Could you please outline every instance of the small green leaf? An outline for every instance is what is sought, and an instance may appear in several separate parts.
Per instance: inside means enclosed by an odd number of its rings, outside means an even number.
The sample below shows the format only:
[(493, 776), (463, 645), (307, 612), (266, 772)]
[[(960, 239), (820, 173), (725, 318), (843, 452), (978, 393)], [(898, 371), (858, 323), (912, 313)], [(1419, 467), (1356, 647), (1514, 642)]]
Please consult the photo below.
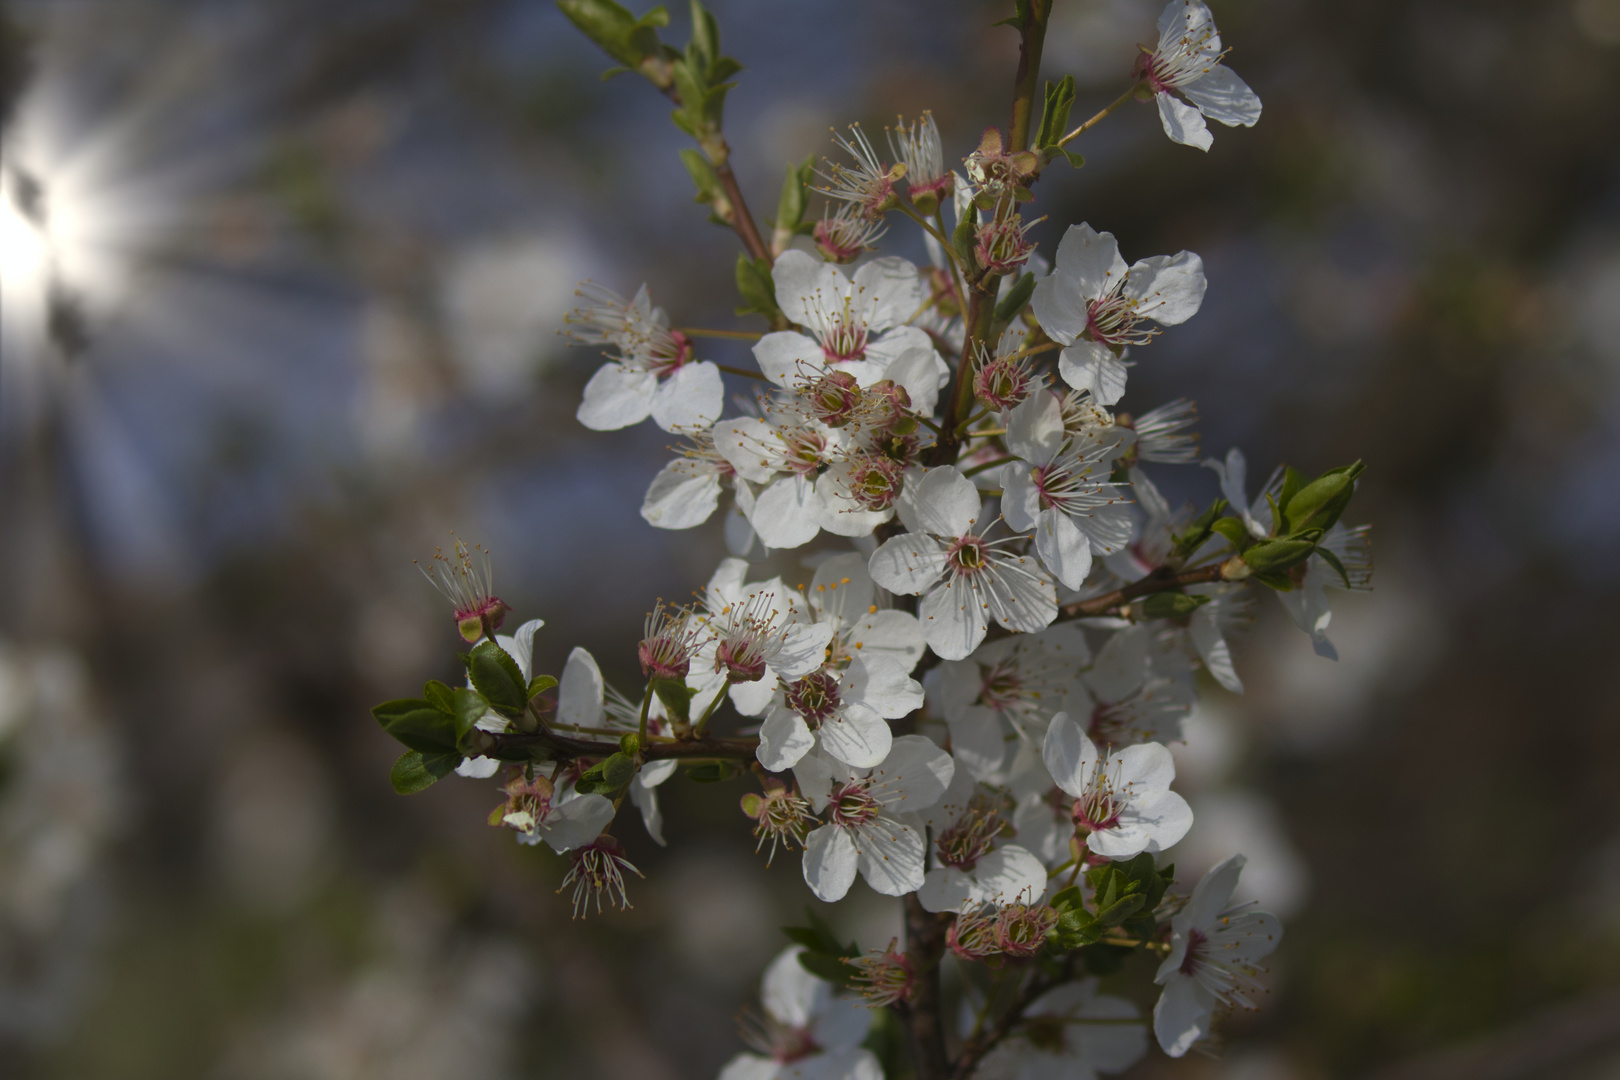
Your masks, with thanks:
[(1225, 499), (1216, 499), (1204, 512), (1190, 524), (1185, 532), (1175, 537), (1174, 554), (1181, 558), (1186, 558), (1196, 552), (1208, 538), (1216, 522), (1228, 507)]
[(799, 962), (803, 968), (819, 978), (838, 986), (847, 987), (855, 971), (842, 959), (813, 952), (804, 952), (799, 954)]
[(1151, 595), (1144, 600), (1144, 614), (1149, 618), (1184, 618), (1210, 600), (1209, 596), (1169, 592), (1164, 592)]
[(453, 713), (455, 721), (455, 730), (458, 746), (461, 741), (489, 711), (489, 704), (483, 696), (474, 690), (466, 688), (457, 688), (453, 693)]
[(1035, 282), (1033, 273), (1025, 273), (1004, 290), (1004, 294), (997, 304), (994, 313), (995, 320), (999, 322), (1009, 322), (1017, 316), (1028, 302), (1034, 290)]
[(390, 781), (397, 794), (410, 795), (424, 790), (455, 769), (461, 758), (456, 754), (425, 754), (411, 749), (397, 759), (390, 771)]
[(473, 685), (496, 711), (509, 717), (515, 717), (523, 712), (528, 700), (525, 682), (520, 668), (515, 660), (493, 641), (486, 639), (473, 648), (466, 658), (466, 667)]
[(454, 713), (455, 709), (453, 691), (448, 685), (438, 680), (432, 680), (424, 685), (424, 698), (440, 710), (449, 713)]
[(1257, 575), (1281, 573), (1308, 559), (1316, 546), (1314, 542), (1290, 538), (1261, 541), (1248, 548), (1242, 555), (1242, 559)]
[(686, 776), (693, 781), (703, 783), (716, 783), (733, 779), (744, 774), (744, 769), (739, 763), (722, 761), (696, 765), (686, 769)]
[(1294, 533), (1311, 528), (1326, 530), (1337, 522), (1354, 493), (1356, 480), (1365, 468), (1362, 462), (1358, 461), (1351, 465), (1328, 471), (1305, 486), (1286, 503), (1287, 530)]
[(585, 771), (575, 785), (575, 790), (581, 793), (614, 794), (626, 787), (636, 774), (639, 768), (635, 758), (621, 752), (617, 752)]
[(1333, 551), (1326, 547), (1318, 546), (1314, 553), (1318, 555), (1334, 569), (1339, 576), (1345, 588), (1350, 590), (1353, 586), (1346, 569), (1340, 559)]
[(668, 11), (660, 5), (639, 18), (613, 0), (558, 0), (558, 6), (576, 27), (610, 56), (629, 69), (642, 70), (645, 62), (662, 54), (656, 28), (668, 25)]
[(690, 722), (690, 703), (698, 691), (688, 686), (684, 681), (669, 679), (655, 679), (652, 683), (653, 691), (663, 705), (669, 716), (683, 722)]
[(1075, 82), (1072, 75), (1067, 75), (1057, 84), (1049, 82), (1045, 83), (1043, 111), (1035, 143), (1036, 149), (1055, 148), (1058, 141), (1066, 133), (1071, 109), (1075, 99)]
[(1212, 523), (1212, 530), (1225, 538), (1240, 552), (1253, 540), (1245, 525), (1240, 519), (1232, 517), (1224, 517)]
[(428, 701), (420, 699), (397, 699), (372, 708), (373, 715), (387, 732), (409, 748), (427, 753), (454, 753), (457, 745), (456, 721), (452, 715), (439, 709)]
[(734, 274), (738, 291), (745, 303), (736, 310), (738, 314), (759, 313), (770, 317), (778, 312), (770, 266), (763, 260), (750, 260), (744, 253), (739, 253)]
[(558, 685), (558, 681), (556, 677), (549, 675), (538, 675), (529, 681), (527, 689), (527, 698), (531, 700), (541, 693)]

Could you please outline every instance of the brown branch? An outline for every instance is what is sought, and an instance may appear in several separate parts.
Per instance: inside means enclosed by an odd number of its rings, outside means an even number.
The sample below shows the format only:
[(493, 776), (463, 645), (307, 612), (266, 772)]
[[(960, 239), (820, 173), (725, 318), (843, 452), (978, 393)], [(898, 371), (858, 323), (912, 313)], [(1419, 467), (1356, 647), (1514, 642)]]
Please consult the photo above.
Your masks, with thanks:
[(1146, 595), (1178, 589), (1187, 585), (1221, 581), (1221, 563), (1207, 566), (1178, 572), (1162, 566), (1131, 585), (1091, 598), (1074, 602), (1061, 608), (1056, 622), (1100, 615), (1129, 601)]
[(1030, 1005), (1042, 994), (1069, 979), (1075, 955), (1072, 953), (1065, 957), (1063, 967), (1058, 977), (1048, 979), (1036, 974), (1024, 988), (1011, 1006), (989, 1027), (977, 1033), (965, 1043), (953, 1067), (950, 1080), (964, 1080), (971, 1075), (984, 1056), (1012, 1031)]
[(909, 999), (897, 1009), (909, 1033), (916, 1080), (949, 1080), (952, 1071), (946, 1053), (940, 983), (940, 962), (944, 949), (944, 939), (948, 913), (934, 914), (924, 910), (914, 892), (904, 897), (906, 936), (906, 957), (913, 973), (912, 989)]
[(972, 406), (975, 346), (988, 338), (994, 315), (994, 297), (972, 286), (968, 292), (964, 339), (944, 417), (941, 423), (941, 435), (929, 455), (929, 466), (938, 466), (955, 463), (959, 452), (960, 438), (955, 430)]
[[(505, 760), (529, 761), (533, 750), (545, 750), (551, 758), (566, 760), (590, 757), (606, 757), (619, 750), (618, 743), (575, 739), (550, 731), (532, 733), (485, 733), (490, 743), (485, 755)], [(652, 742), (642, 749), (645, 760), (699, 759), (753, 760), (758, 744), (757, 738), (704, 738), (671, 742)]]
[(763, 259), (768, 265), (774, 261), (769, 245), (765, 243), (748, 208), (735, 175), (729, 164), (723, 164), (717, 167), (716, 172), (732, 205), (735, 219), (732, 225), (753, 259)]
[(1019, 28), (1021, 38), (1020, 57), (1015, 79), (1015, 92), (1009, 136), (1010, 149), (1015, 152), (1027, 149), (1036, 94), (1039, 84), (1039, 74), (1051, 0), (1030, 0), (1023, 23)]

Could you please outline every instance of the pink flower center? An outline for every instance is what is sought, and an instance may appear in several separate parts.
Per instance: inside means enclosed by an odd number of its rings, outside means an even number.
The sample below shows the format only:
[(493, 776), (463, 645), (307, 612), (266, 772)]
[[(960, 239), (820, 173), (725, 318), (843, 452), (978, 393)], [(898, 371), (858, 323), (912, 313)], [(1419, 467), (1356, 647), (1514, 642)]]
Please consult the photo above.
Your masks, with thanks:
[(864, 359), (868, 338), (868, 332), (864, 324), (848, 318), (846, 312), (846, 317), (838, 319), (828, 331), (821, 341), (823, 354), (828, 363), (834, 363)]
[(864, 781), (852, 781), (837, 788), (828, 802), (832, 824), (842, 827), (855, 827), (866, 824), (878, 816), (881, 806)]
[(951, 544), (946, 556), (947, 566), (955, 575), (971, 577), (985, 571), (989, 564), (989, 544), (981, 537), (970, 534), (958, 538)]
[(786, 696), (787, 704), (811, 726), (815, 727), (832, 716), (839, 703), (839, 684), (835, 677), (824, 671), (814, 671), (788, 686)]

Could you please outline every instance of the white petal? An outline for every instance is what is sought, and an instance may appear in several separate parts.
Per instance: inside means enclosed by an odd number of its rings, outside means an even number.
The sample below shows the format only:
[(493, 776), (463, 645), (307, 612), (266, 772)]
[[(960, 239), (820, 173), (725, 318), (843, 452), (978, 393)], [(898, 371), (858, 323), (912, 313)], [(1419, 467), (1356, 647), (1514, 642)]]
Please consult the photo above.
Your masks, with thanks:
[[(853, 997), (830, 998), (811, 1018), (810, 1029), (811, 1038), (827, 1057), (856, 1049), (864, 1039), (869, 1029), (872, 1014), (861, 999)], [(880, 1069), (874, 1080), (882, 1080)]]
[(1065, 437), (1061, 403), (1057, 395), (1047, 392), (1037, 392), (1028, 397), (1008, 414), (1007, 427), (1007, 445), (1012, 452), (1033, 465), (1043, 466), (1050, 463), (1061, 448)]
[(1058, 713), (1052, 718), (1042, 748), (1042, 760), (1057, 786), (1074, 799), (1081, 798), (1092, 777), (1099, 758), (1098, 750), (1083, 729), (1065, 713)]
[(803, 718), (786, 707), (778, 707), (770, 711), (760, 729), (756, 758), (767, 771), (778, 772), (791, 768), (813, 747), (815, 740)]
[(774, 448), (780, 445), (780, 441), (771, 427), (758, 418), (744, 417), (716, 424), (713, 431), (716, 449), (743, 479), (758, 483), (769, 482), (777, 473), (776, 464), (767, 448)]
[[(967, 658), (983, 641), (987, 628), (987, 602), (981, 599), (967, 583), (967, 578), (938, 584), (924, 597), (919, 606), (919, 617), (927, 643), (943, 660), (959, 660)], [(874, 576), (883, 584), (883, 577), (877, 573), (876, 557), (885, 551), (881, 547), (874, 557)]]
[(869, 768), (881, 764), (888, 755), (892, 744), (892, 733), (887, 722), (874, 711), (862, 705), (854, 704), (846, 707), (833, 717), (822, 723), (817, 733), (823, 751), (854, 768)]
[(712, 362), (702, 361), (683, 365), (660, 384), (653, 397), (651, 413), (654, 420), (664, 431), (679, 432), (707, 429), (722, 414), (724, 394), (723, 382), (718, 368)]
[(808, 1027), (815, 1015), (832, 1001), (830, 985), (807, 970), (799, 960), (804, 948), (795, 944), (779, 954), (766, 969), (761, 982), (761, 1002), (766, 1012), (786, 1025), (797, 1028)]
[(660, 846), (667, 846), (662, 829), (663, 821), (656, 786), (645, 782), (644, 774), (636, 777), (629, 787), (629, 794), (632, 804), (640, 811), (644, 826), (650, 837)]
[(1146, 743), (1121, 749), (1112, 755), (1111, 766), (1116, 769), (1120, 784), (1129, 785), (1134, 796), (1157, 795), (1168, 791), (1175, 776), (1174, 758), (1167, 747), (1158, 743)]
[(783, 1067), (772, 1059), (744, 1052), (733, 1056), (722, 1069), (717, 1080), (779, 1080)]
[(943, 466), (927, 470), (919, 481), (913, 482), (909, 475), (897, 503), (897, 509), (908, 530), (915, 533), (929, 533), (945, 537), (962, 536), (978, 518), (981, 511), (981, 497), (976, 487), (953, 466)]
[(1044, 894), (1048, 881), (1045, 867), (1033, 853), (1016, 844), (1005, 844), (978, 860), (973, 871), (982, 899), (1002, 906), (1017, 903), (1038, 903)]
[(980, 705), (969, 705), (953, 718), (947, 715), (947, 725), (950, 732), (952, 749), (960, 766), (968, 770), (975, 779), (988, 781), (1001, 766), (1006, 755), (1007, 743), (1001, 720), (993, 710)]
[(823, 513), (821, 501), (816, 497), (814, 483), (810, 478), (789, 474), (769, 484), (756, 500), (752, 522), (756, 531), (764, 543), (773, 548), (792, 548), (800, 546), (814, 538), (820, 530)]
[(490, 757), (478, 756), (463, 758), (456, 768), (456, 774), (464, 777), (482, 779), (492, 776), (499, 768), (500, 760)]
[(742, 716), (762, 716), (775, 700), (777, 680), (768, 673), (764, 678), (750, 682), (730, 684), (729, 693), (733, 706)]
[(853, 275), (857, 307), (868, 312), (867, 328), (873, 333), (906, 323), (922, 306), (928, 295), (922, 289), (917, 267), (901, 257), (888, 256), (874, 259), (858, 268)]
[(844, 675), (844, 701), (852, 703), (860, 703), (887, 719), (900, 719), (923, 706), (924, 696), (922, 685), (911, 678), (899, 661), (879, 653), (857, 653)]
[(656, 527), (668, 529), (688, 529), (701, 524), (709, 518), (717, 507), (721, 491), (721, 480), (717, 471), (696, 469), (691, 459), (677, 458), (664, 466), (649, 486), (640, 512), (644, 520)]
[(522, 624), (510, 638), (498, 634), (497, 639), (502, 648), (515, 660), (525, 681), (531, 680), (533, 676), (533, 642), (535, 634), (545, 625), (543, 620), (531, 619)]
[(976, 898), (977, 891), (968, 875), (953, 867), (937, 867), (926, 872), (923, 885), (917, 890), (918, 899), (924, 910), (932, 912), (955, 912)]
[(1101, 298), (1123, 279), (1126, 267), (1112, 233), (1097, 233), (1088, 223), (1069, 227), (1059, 244), (1053, 273), (1038, 283), (1032, 299), (1033, 309), (1039, 323), (1049, 336), (1065, 345), (1070, 343), (1087, 327), (1089, 302)]
[(910, 532), (889, 539), (873, 553), (869, 561), (869, 572), (876, 583), (893, 592), (903, 594), (918, 594), (923, 592), (938, 579), (945, 566), (945, 550), (939, 543), (926, 535)]
[(1025, 461), (1012, 461), (1001, 469), (1003, 492), (1001, 506), (1003, 516), (1008, 526), (1016, 532), (1026, 532), (1034, 529), (1041, 510), (1040, 492), (1034, 481), (1034, 466)]
[(829, 824), (821, 826), (810, 833), (806, 841), (802, 863), (804, 878), (817, 898), (825, 902), (836, 902), (844, 897), (854, 880), (857, 869), (857, 854), (854, 842), (844, 829)]
[(889, 754), (883, 764), (872, 771), (874, 795), (892, 809), (913, 812), (933, 806), (950, 786), (955, 772), (955, 763), (949, 754), (924, 736), (908, 735), (895, 738)]
[(557, 719), (565, 724), (589, 727), (601, 726), (603, 716), (604, 682), (597, 663), (589, 652), (576, 646), (572, 651), (565, 665), (558, 690), (558, 706)]
[(1177, 975), (1166, 985), (1154, 1009), (1154, 1029), (1156, 1038), (1164, 1052), (1171, 1057), (1181, 1057), (1201, 1038), (1209, 1033), (1209, 1023), (1215, 1002), (1213, 996), (1191, 977)]
[(1059, 373), (1065, 382), (1076, 389), (1089, 391), (1100, 404), (1112, 405), (1118, 402), (1124, 393), (1130, 365), (1107, 346), (1089, 339), (1080, 339), (1059, 354)]
[(807, 624), (799, 623), (787, 628), (781, 649), (770, 661), (770, 667), (785, 679), (795, 680), (820, 667), (826, 658), (826, 649), (831, 640), (833, 629), (828, 623)]
[(1107, 703), (1117, 702), (1127, 697), (1141, 685), (1146, 676), (1147, 654), (1147, 635), (1139, 630), (1126, 630), (1115, 633), (1098, 654), (1092, 668), (1086, 673), (1086, 680), (1099, 699)]
[(538, 829), (540, 835), (558, 854), (588, 843), (596, 838), (614, 817), (613, 803), (601, 794), (590, 793), (578, 796), (565, 802), (555, 803)]
[(1262, 107), (1260, 99), (1250, 87), (1229, 68), (1218, 63), (1202, 77), (1182, 86), (1181, 90), (1204, 115), (1227, 126), (1253, 126), (1260, 118)]
[(998, 623), (1008, 629), (1025, 633), (1037, 632), (1050, 625), (1057, 616), (1056, 592), (1052, 581), (1039, 567), (1034, 559), (1024, 556), (1007, 556), (994, 559), (988, 579), (988, 590), (992, 595), (991, 608)]
[(1080, 589), (1090, 572), (1092, 564), (1092, 540), (1061, 510), (1055, 507), (1040, 511), (1035, 524), (1035, 547), (1042, 564), (1069, 589)]
[(1089, 538), (1091, 550), (1098, 555), (1111, 555), (1126, 549), (1135, 536), (1135, 524), (1128, 503), (1113, 503), (1093, 508), (1086, 516), (1076, 522)]
[(881, 817), (856, 830), (859, 872), (873, 889), (883, 895), (900, 896), (917, 890), (924, 882), (924, 844), (920, 835), (910, 826)]
[(868, 510), (848, 495), (844, 473), (829, 470), (814, 480), (815, 494), (820, 507), (819, 521), (822, 528), (833, 534), (848, 537), (868, 536), (879, 526), (892, 519), (894, 512), (892, 508), (880, 511)]
[(584, 388), (583, 399), (576, 413), (577, 418), (585, 427), (601, 431), (621, 429), (644, 420), (651, 412), (654, 395), (658, 387), (657, 377), (653, 373), (636, 370), (616, 362), (610, 362), (599, 369)]
[(884, 1080), (882, 1068), (876, 1056), (870, 1051), (863, 1048), (855, 1048), (831, 1053), (813, 1054), (779, 1066), (778, 1080)]
[(888, 609), (881, 609), (864, 616), (846, 632), (845, 638), (855, 655), (890, 660), (899, 666), (903, 672), (909, 673), (921, 658), (926, 644), (918, 619), (909, 613)]
[(1199, 311), (1207, 284), (1200, 255), (1183, 250), (1174, 256), (1154, 256), (1132, 265), (1124, 292), (1127, 297), (1137, 300), (1137, 312), (1163, 325), (1180, 325)]
[(894, 382), (907, 391), (913, 411), (925, 417), (932, 416), (937, 405), (939, 391), (936, 358), (933, 348), (925, 344), (922, 348), (913, 347), (900, 354), (884, 371), (884, 378)]
[(848, 282), (836, 268), (802, 251), (791, 249), (782, 253), (773, 263), (772, 274), (778, 305), (787, 317), (796, 324), (820, 330), (819, 308), (823, 310), (849, 293)]
[(1213, 924), (1219, 915), (1229, 904), (1246, 860), (1245, 856), (1238, 854), (1230, 857), (1209, 870), (1197, 884), (1186, 906), (1175, 918), (1177, 925), (1192, 928), (1206, 928)]
[(1089, 847), (1097, 853), (1111, 859), (1131, 858), (1144, 851), (1156, 854), (1173, 846), (1186, 836), (1193, 823), (1193, 812), (1182, 796), (1170, 790), (1133, 802), (1120, 814), (1118, 827), (1093, 833)]
[(1244, 693), (1244, 687), (1236, 672), (1229, 647), (1221, 632), (1215, 602), (1204, 605), (1195, 611), (1190, 619), (1189, 634), (1210, 675), (1226, 689), (1235, 693)]
[(852, 622), (872, 604), (876, 592), (866, 566), (866, 557), (857, 552), (847, 552), (824, 560), (817, 567), (812, 579), (808, 599), (814, 610), (839, 616), (846, 622)]
[(787, 388), (792, 388), (818, 376), (825, 370), (825, 355), (816, 340), (804, 334), (790, 331), (779, 331), (767, 334), (753, 346), (753, 353), (762, 373), (774, 384)]
[(1162, 125), (1168, 137), (1174, 142), (1195, 147), (1207, 152), (1213, 141), (1212, 136), (1208, 131), (1202, 114), (1193, 106), (1166, 92), (1158, 92), (1156, 97)]

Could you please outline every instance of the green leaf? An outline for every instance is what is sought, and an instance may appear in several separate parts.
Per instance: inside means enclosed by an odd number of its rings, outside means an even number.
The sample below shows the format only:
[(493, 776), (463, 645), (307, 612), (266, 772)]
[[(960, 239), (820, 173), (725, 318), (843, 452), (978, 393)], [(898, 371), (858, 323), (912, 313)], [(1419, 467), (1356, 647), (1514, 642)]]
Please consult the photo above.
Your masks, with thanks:
[(1307, 477), (1291, 466), (1286, 466), (1284, 473), (1284, 482), (1278, 494), (1277, 504), (1286, 508), (1293, 498), (1308, 482)]
[(475, 690), (466, 688), (457, 688), (453, 693), (453, 712), (455, 723), (455, 730), (458, 746), (461, 741), (489, 711), (489, 704), (485, 698)]
[(806, 201), (805, 183), (801, 176), (801, 170), (789, 164), (779, 196), (776, 213), (775, 228), (790, 235), (795, 231), (802, 220)]
[(1197, 551), (1208, 538), (1217, 521), (1226, 509), (1228, 504), (1225, 499), (1216, 499), (1204, 512), (1190, 524), (1185, 532), (1175, 537), (1174, 554), (1181, 558), (1185, 558)]
[(453, 689), (446, 684), (438, 680), (432, 680), (424, 685), (424, 698), (441, 711), (454, 714), (455, 709)]
[(960, 260), (963, 266), (971, 268), (974, 264), (974, 251), (978, 215), (970, 210), (961, 215), (951, 236), (951, 247)]
[(827, 924), (811, 910), (806, 909), (808, 925), (803, 927), (784, 926), (781, 931), (792, 941), (806, 949), (800, 956), (801, 965), (813, 974), (841, 986), (847, 986), (854, 970), (842, 962), (860, 955), (859, 945), (853, 942), (846, 944), (840, 941)]
[(1305, 486), (1286, 503), (1287, 529), (1293, 533), (1312, 528), (1327, 530), (1337, 522), (1354, 493), (1356, 479), (1364, 471), (1365, 465), (1359, 460), (1351, 465), (1331, 470)]
[(735, 270), (736, 286), (745, 304), (737, 309), (737, 314), (758, 313), (771, 317), (778, 311), (769, 264), (762, 260), (750, 260), (744, 253), (739, 253)]
[(430, 753), (455, 753), (457, 744), (456, 720), (452, 715), (437, 708), (431, 702), (420, 699), (398, 699), (373, 707), (372, 714), (387, 732), (410, 749)]
[(581, 793), (614, 794), (627, 786), (637, 773), (639, 767), (634, 757), (620, 752), (615, 753), (585, 771), (575, 785), (575, 790)]
[(1008, 322), (1015, 318), (1028, 302), (1034, 290), (1035, 282), (1033, 273), (1025, 273), (1007, 288), (995, 308), (994, 317), (997, 322)]
[(684, 681), (669, 679), (655, 679), (652, 684), (653, 690), (667, 712), (672, 718), (685, 722), (690, 722), (690, 703), (698, 691), (686, 685)]
[(847, 987), (855, 971), (843, 959), (812, 952), (799, 953), (799, 959), (801, 966), (812, 974), (837, 986)]
[(703, 59), (707, 75), (709, 66), (720, 57), (719, 30), (713, 15), (697, 0), (691, 0), (692, 37), (688, 49), (696, 53)]
[(1042, 116), (1035, 143), (1036, 149), (1055, 148), (1058, 141), (1067, 131), (1071, 109), (1075, 99), (1075, 82), (1072, 75), (1067, 75), (1057, 84), (1049, 82), (1045, 84)]
[(1351, 582), (1346, 569), (1338, 556), (1332, 550), (1319, 545), (1315, 550), (1315, 554), (1317, 554), (1335, 570), (1341, 579), (1346, 589), (1350, 589), (1354, 587)]
[(686, 776), (691, 780), (702, 783), (713, 783), (726, 781), (742, 775), (746, 770), (737, 762), (719, 761), (692, 766), (686, 770)]
[(1248, 546), (1252, 539), (1251, 535), (1242, 520), (1232, 517), (1223, 517), (1212, 523), (1212, 530), (1227, 539), (1240, 553)]
[(527, 689), (527, 698), (531, 700), (541, 693), (558, 685), (558, 681), (556, 677), (549, 675), (538, 675), (529, 681)]
[(558, 7), (575, 26), (605, 52), (627, 68), (638, 70), (647, 59), (659, 56), (661, 51), (656, 28), (668, 25), (668, 11), (660, 5), (639, 18), (613, 0), (558, 0)]
[(1144, 602), (1144, 614), (1149, 618), (1184, 618), (1210, 600), (1209, 596), (1170, 592), (1151, 594)]
[(516, 717), (524, 711), (528, 698), (522, 672), (516, 661), (494, 641), (486, 639), (475, 646), (465, 660), (467, 670), (473, 685), (496, 711), (509, 717)]
[(408, 795), (422, 791), (453, 771), (461, 759), (459, 754), (433, 754), (427, 755), (415, 750), (410, 750), (397, 759), (390, 771), (390, 781), (397, 794)]
[(1243, 560), (1257, 576), (1281, 573), (1308, 559), (1317, 546), (1312, 541), (1289, 538), (1261, 541), (1248, 548), (1242, 555)]

